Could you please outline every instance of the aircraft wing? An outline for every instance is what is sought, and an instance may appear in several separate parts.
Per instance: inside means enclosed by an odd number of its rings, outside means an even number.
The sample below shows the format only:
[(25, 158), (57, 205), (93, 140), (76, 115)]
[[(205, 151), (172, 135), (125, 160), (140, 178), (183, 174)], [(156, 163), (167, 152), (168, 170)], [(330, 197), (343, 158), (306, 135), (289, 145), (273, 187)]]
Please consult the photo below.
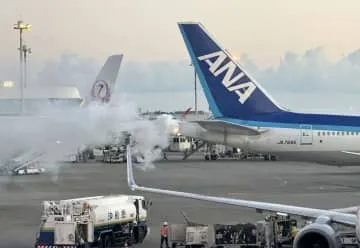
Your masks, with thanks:
[(360, 208), (359, 206), (350, 206), (352, 207), (340, 208), (334, 209), (330, 209), (330, 211), (333, 211), (345, 213), (352, 213), (356, 214), (356, 213)]
[(273, 212), (279, 212), (284, 213), (311, 218), (316, 218), (321, 216), (325, 216), (329, 218), (334, 222), (352, 226), (356, 226), (356, 215), (352, 214), (338, 212), (329, 210), (301, 207), (296, 206), (272, 203), (245, 200), (232, 198), (209, 196), (192, 193), (170, 190), (147, 187), (137, 185), (134, 179), (133, 172), (131, 156), (131, 149), (129, 145), (127, 148), (127, 179), (128, 185), (131, 190), (150, 192), (160, 194), (175, 196), (193, 199), (211, 202), (232, 205), (242, 207), (252, 208), (258, 210)]
[(237, 124), (221, 120), (201, 120), (199, 121), (192, 121), (192, 122), (196, 123), (206, 130), (214, 132), (225, 132), (229, 134), (248, 135), (258, 135), (268, 130), (264, 129), (260, 130), (242, 125)]
[(343, 153), (353, 155), (360, 156), (360, 153), (358, 152), (342, 151), (341, 152)]

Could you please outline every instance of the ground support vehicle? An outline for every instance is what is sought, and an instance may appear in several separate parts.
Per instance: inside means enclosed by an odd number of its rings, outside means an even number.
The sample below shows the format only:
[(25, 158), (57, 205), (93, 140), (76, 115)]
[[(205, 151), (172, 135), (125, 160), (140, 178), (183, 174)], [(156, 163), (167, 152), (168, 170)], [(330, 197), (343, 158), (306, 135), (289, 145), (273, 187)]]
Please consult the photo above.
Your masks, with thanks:
[(40, 229), (35, 242), (35, 248), (46, 247), (67, 247), (76, 248), (95, 247), (108, 248), (116, 246), (130, 246), (136, 243), (142, 243), (149, 232), (147, 221), (147, 210), (151, 203), (142, 196), (128, 195), (112, 195), (108, 196), (100, 196), (54, 201), (44, 201)]

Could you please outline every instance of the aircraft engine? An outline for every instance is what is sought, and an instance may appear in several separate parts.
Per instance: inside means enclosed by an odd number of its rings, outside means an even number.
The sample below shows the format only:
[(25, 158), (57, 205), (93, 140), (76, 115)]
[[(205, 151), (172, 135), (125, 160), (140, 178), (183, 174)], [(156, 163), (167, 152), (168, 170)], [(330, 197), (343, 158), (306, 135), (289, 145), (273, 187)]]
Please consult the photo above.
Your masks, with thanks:
[(295, 238), (293, 246), (295, 248), (338, 248), (342, 247), (341, 241), (338, 235), (334, 229), (327, 223), (316, 222), (306, 226), (299, 231)]
[(358, 208), (356, 212), (357, 219), (356, 222), (356, 235), (358, 240), (360, 240), (360, 208)]

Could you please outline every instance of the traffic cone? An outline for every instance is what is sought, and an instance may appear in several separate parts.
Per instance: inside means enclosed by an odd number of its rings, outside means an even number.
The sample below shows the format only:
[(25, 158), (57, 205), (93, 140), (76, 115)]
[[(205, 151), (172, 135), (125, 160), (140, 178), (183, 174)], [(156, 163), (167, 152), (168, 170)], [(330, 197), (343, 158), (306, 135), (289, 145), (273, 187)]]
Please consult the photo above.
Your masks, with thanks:
[(128, 247), (127, 242), (126, 240), (124, 246), (124, 247)]

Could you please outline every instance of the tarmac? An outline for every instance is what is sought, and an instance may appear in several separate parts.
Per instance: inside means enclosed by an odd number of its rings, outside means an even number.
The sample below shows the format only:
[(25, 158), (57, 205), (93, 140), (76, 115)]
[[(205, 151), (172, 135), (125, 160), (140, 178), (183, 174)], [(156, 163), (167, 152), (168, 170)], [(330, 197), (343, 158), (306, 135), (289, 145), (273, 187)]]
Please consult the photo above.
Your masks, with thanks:
[[(135, 168), (134, 172), (137, 183), (141, 185), (212, 195), (280, 203), (327, 209), (351, 206), (359, 204), (360, 194), (360, 167), (338, 167), (307, 163), (302, 163), (279, 161), (245, 161), (229, 160), (205, 161), (200, 158), (191, 158), (186, 161), (169, 158), (171, 160), (157, 162), (154, 169), (145, 171)], [(182, 210), (194, 221), (207, 224), (254, 221), (263, 219), (255, 210), (174, 197), (130, 191), (126, 183), (126, 164), (108, 164), (91, 162), (86, 164), (67, 164), (60, 167), (57, 177), (47, 174), (29, 176), (7, 177), (0, 177), (0, 247), (34, 247), (35, 235), (39, 231), (41, 208), (41, 201), (111, 194), (136, 194), (148, 196), (153, 202), (148, 214), (151, 231), (149, 238), (142, 244), (134, 247), (159, 248), (160, 237), (159, 232), (161, 223), (165, 220), (171, 223), (184, 223), (180, 210)]]

